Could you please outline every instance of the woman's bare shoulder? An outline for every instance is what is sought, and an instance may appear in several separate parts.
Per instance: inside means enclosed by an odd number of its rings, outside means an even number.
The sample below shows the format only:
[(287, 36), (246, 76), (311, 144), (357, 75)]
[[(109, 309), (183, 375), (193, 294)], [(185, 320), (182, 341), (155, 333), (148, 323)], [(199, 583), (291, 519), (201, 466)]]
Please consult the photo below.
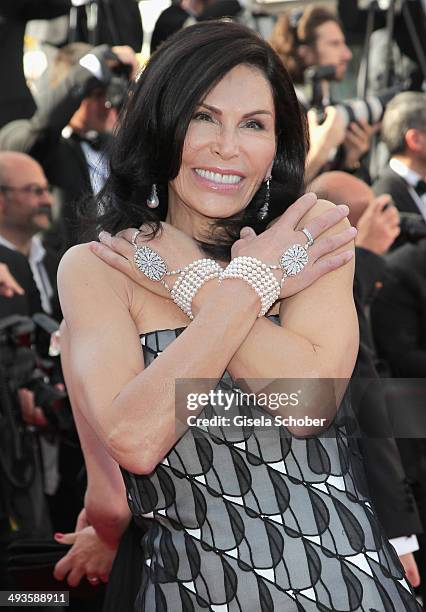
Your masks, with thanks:
[(58, 270), (58, 282), (63, 275), (69, 280), (83, 281), (84, 279), (95, 282), (97, 278), (106, 279), (112, 284), (125, 287), (133, 284), (127, 276), (107, 264), (94, 253), (89, 245), (92, 243), (83, 243), (72, 247), (65, 253), (61, 260)]
[(64, 254), (59, 265), (58, 272), (58, 288), (60, 296), (72, 292), (77, 297), (85, 293), (87, 288), (95, 289), (99, 297), (100, 305), (102, 299), (113, 293), (129, 304), (133, 293), (130, 279), (120, 272), (109, 266), (99, 258), (96, 255), (90, 248), (90, 243), (86, 243), (73, 246)]
[(86, 243), (73, 246), (62, 257), (58, 270), (58, 287), (60, 299), (65, 305), (71, 304), (79, 310), (84, 309), (87, 301), (95, 298), (99, 308), (104, 309), (118, 302), (128, 310), (136, 325), (140, 325), (139, 320), (143, 315), (149, 292), (121, 272), (108, 265), (91, 250), (90, 243)]

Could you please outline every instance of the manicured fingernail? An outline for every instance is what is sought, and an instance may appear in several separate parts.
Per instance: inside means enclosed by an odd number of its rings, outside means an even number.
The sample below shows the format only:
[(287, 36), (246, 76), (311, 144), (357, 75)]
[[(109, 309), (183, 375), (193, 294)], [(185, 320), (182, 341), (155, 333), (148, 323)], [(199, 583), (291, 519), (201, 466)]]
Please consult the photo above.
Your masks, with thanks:
[(97, 252), (100, 250), (101, 246), (99, 243), (100, 242), (92, 241), (89, 246), (92, 251)]
[(59, 532), (57, 533), (55, 533), (54, 536), (55, 539), (62, 539), (64, 536), (64, 534)]
[(309, 192), (305, 194), (305, 198), (308, 198), (314, 202), (317, 200), (317, 195), (313, 192)]
[(102, 231), (99, 235), (99, 237), (100, 241), (108, 246), (110, 246), (111, 242), (111, 234), (105, 231)]
[(349, 229), (349, 230), (352, 235), (356, 235), (357, 233), (357, 228), (353, 226), (352, 225)]
[(339, 205), (337, 207), (343, 214), (347, 215), (349, 212), (349, 207), (347, 205), (343, 204)]

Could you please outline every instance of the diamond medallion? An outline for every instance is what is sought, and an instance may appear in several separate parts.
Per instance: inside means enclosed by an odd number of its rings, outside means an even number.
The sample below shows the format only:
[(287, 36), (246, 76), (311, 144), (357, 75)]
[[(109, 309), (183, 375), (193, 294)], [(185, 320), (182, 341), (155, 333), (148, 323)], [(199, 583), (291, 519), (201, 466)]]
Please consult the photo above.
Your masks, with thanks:
[(165, 262), (159, 254), (148, 246), (143, 246), (135, 248), (134, 260), (135, 264), (140, 271), (153, 281), (161, 281), (167, 273), (167, 267)]
[(305, 266), (308, 262), (308, 255), (306, 249), (302, 245), (296, 244), (288, 248), (282, 255), (280, 259), (280, 265), (283, 271), (286, 275), (291, 276), (298, 274)]

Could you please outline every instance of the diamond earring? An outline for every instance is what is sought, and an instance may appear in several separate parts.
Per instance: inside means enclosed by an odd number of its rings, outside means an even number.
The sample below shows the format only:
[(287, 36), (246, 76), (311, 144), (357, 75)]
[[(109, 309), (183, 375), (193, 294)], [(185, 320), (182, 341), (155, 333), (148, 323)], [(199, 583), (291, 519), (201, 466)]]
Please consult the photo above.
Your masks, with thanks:
[(156, 184), (153, 184), (151, 193), (147, 200), (147, 206), (152, 209), (157, 208), (159, 205), (159, 199), (158, 197)]
[(263, 205), (259, 210), (258, 212), (258, 216), (259, 220), (263, 220), (267, 217), (269, 209), (270, 193), (270, 187), (271, 175), (269, 175), (266, 180), (266, 188), (265, 201)]

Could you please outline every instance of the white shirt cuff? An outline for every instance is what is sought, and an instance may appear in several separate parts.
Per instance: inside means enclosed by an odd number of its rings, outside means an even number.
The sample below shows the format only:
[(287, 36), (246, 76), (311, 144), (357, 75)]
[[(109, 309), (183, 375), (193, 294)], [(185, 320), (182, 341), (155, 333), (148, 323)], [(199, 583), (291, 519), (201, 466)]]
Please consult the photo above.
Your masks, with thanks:
[(409, 536), (404, 536), (390, 539), (389, 541), (395, 549), (398, 556), (401, 556), (405, 554), (411, 553), (417, 550), (419, 550), (419, 546), (418, 541), (416, 535)]

